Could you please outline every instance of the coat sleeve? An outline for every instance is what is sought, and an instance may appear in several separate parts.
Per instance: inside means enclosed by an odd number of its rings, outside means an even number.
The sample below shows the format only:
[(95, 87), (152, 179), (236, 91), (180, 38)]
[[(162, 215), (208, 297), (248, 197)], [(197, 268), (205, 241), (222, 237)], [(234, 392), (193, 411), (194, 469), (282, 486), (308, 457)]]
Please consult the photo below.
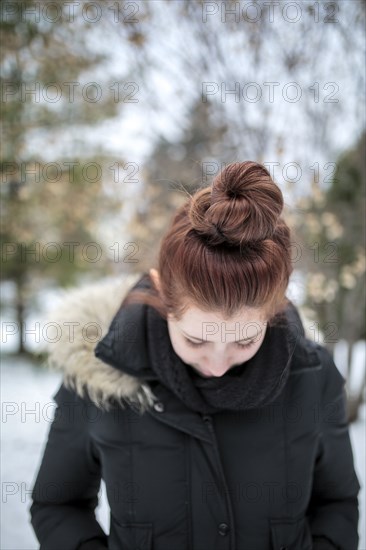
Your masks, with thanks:
[(95, 515), (101, 479), (101, 469), (99, 461), (91, 443), (88, 426), (92, 420), (88, 414), (88, 403), (62, 384), (54, 398), (57, 405), (39, 470), (32, 490), (30, 511), (32, 527), (40, 543), (40, 550), (77, 550), (83, 543), (100, 541), (100, 548), (108, 548), (107, 536), (97, 521)]
[[(320, 423), (321, 433), (313, 475), (312, 493), (307, 512), (310, 527), (314, 541), (321, 541), (319, 537), (324, 537), (338, 550), (357, 550), (359, 541), (358, 530), (359, 513), (358, 502), (358, 496), (360, 485), (354, 467), (353, 454), (349, 434), (346, 404), (345, 380), (338, 370), (328, 350), (322, 346), (317, 346), (322, 365), (319, 388), (320, 392), (319, 406), (315, 411), (315, 420)], [(326, 540), (322, 541), (324, 545)]]

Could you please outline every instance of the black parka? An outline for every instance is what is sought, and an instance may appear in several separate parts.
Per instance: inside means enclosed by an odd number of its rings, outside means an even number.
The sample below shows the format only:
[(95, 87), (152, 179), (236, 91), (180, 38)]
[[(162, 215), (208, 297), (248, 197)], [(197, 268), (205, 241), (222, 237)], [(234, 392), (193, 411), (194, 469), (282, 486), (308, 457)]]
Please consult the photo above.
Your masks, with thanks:
[[(310, 550), (314, 548), (356, 550), (358, 545), (358, 494), (360, 487), (355, 471), (346, 415), (346, 398), (344, 380), (326, 349), (306, 338), (298, 314), (296, 321), (301, 330), (292, 356), (290, 376), (284, 390), (276, 400), (266, 407), (239, 412), (222, 411), (208, 416), (190, 411), (168, 388), (155, 381), (150, 382), (133, 375), (133, 371), (146, 364), (143, 331), (137, 345), (126, 344), (124, 352), (113, 344), (110, 324), (125, 289), (111, 286), (72, 294), (59, 311), (59, 326), (71, 321), (78, 330), (72, 337), (63, 335), (50, 352), (51, 364), (63, 370), (64, 380), (54, 397), (57, 407), (32, 493), (31, 522), (43, 550), (69, 550), (101, 548), (112, 550)], [(105, 481), (110, 513), (110, 533), (105, 534), (94, 516), (101, 479)], [(95, 350), (95, 338), (90, 337), (90, 330), (98, 326), (104, 337)], [(121, 325), (127, 320), (119, 309)]]

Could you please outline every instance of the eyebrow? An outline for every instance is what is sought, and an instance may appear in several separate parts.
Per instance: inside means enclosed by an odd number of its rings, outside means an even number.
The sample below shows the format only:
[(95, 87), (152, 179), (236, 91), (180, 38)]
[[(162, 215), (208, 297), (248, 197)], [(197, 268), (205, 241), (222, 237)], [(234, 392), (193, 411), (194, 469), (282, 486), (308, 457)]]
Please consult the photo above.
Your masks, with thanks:
[[(196, 340), (200, 342), (210, 342), (206, 340), (205, 340), (189, 335), (182, 330), (183, 334), (188, 337), (194, 340)], [(233, 342), (236, 343), (247, 342), (247, 341), (255, 339), (258, 335), (257, 335), (250, 337)], [(261, 335), (262, 331), (262, 329), (260, 332)]]

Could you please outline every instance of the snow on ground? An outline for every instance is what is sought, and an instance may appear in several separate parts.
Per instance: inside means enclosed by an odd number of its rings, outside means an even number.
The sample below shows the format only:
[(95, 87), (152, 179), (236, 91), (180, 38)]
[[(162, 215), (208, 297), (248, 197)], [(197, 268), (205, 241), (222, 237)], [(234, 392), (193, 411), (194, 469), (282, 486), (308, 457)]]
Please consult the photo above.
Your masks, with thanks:
[[(30, 494), (40, 463), (55, 408), (53, 397), (61, 383), (61, 375), (34, 366), (18, 359), (3, 359), (1, 367), (1, 391), (2, 413), (1, 448), (1, 477), (2, 487), (0, 550), (35, 550), (40, 547), (30, 524), (29, 507), (31, 503)], [(97, 517), (105, 531), (109, 532), (109, 512), (103, 484), (100, 501), (96, 511)]]
[[(37, 550), (39, 546), (30, 524), (29, 508), (31, 503), (30, 494), (41, 459), (55, 408), (53, 397), (61, 383), (61, 374), (48, 371), (34, 366), (18, 359), (2, 359), (1, 374), (2, 424), (1, 437), (1, 478), (2, 486), (1, 529), (0, 550)], [(365, 520), (366, 516), (365, 491), (365, 425), (366, 409), (364, 404), (359, 420), (350, 426), (350, 435), (354, 453), (355, 467), (361, 486), (360, 497), (360, 522), (359, 527), (360, 539), (359, 550), (366, 550)], [(109, 533), (109, 511), (104, 484), (102, 483), (99, 505), (96, 511), (96, 515), (105, 532)]]
[(357, 421), (350, 425), (350, 437), (354, 455), (355, 468), (361, 487), (359, 495), (359, 533), (360, 537), (359, 546), (359, 550), (366, 550), (366, 489), (365, 491), (366, 476), (366, 404), (364, 403), (360, 411), (360, 416)]

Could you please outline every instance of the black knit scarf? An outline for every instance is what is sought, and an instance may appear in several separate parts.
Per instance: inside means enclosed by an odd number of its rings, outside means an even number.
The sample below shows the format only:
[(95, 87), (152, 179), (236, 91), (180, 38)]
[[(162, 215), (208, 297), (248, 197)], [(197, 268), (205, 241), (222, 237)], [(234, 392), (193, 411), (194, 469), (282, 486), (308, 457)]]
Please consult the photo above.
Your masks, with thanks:
[(161, 382), (192, 410), (202, 413), (211, 414), (223, 409), (236, 411), (261, 407), (273, 402), (282, 391), (286, 383), (290, 369), (291, 356), (294, 348), (288, 326), (286, 316), (282, 314), (275, 325), (271, 323), (267, 325), (266, 333), (260, 348), (252, 358), (242, 364), (232, 368), (220, 377), (203, 378), (177, 355), (172, 346), (168, 330), (167, 321), (160, 316), (157, 311), (149, 306), (145, 306), (148, 353), (151, 367)]

